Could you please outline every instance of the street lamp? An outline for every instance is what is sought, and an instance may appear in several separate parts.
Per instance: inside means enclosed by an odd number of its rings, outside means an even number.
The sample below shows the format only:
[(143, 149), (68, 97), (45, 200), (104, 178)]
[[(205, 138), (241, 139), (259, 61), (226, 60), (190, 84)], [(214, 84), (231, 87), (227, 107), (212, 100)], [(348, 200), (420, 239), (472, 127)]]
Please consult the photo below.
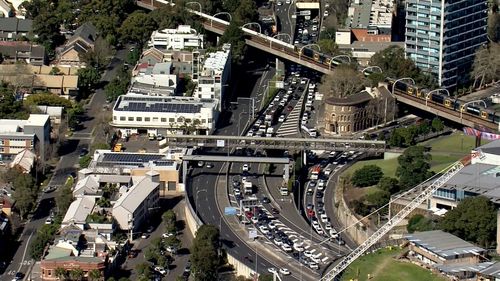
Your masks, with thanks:
[(334, 59), (342, 57), (344, 57), (348, 59), (349, 63), (351, 63), (351, 59), (350, 56), (346, 55), (339, 55), (335, 56), (330, 59), (329, 66), (329, 70), (331, 70), (331, 65)]
[(313, 47), (313, 46), (317, 47), (320, 52), (321, 52), (321, 49), (319, 45), (317, 44), (309, 44), (302, 46), (299, 50), (299, 60), (301, 59), (301, 55), (304, 48), (309, 47)]
[[(292, 43), (292, 39), (290, 35), (287, 33), (279, 33), (275, 35), (271, 38), (275, 38), (281, 36), (287, 36), (290, 44)], [(270, 40), (270, 47), (272, 50), (272, 40)]]
[(362, 73), (366, 75), (365, 72), (366, 71), (372, 69), (378, 69), (381, 74), (383, 72), (381, 68), (380, 67), (375, 65), (376, 66), (369, 66), (365, 67), (362, 71)]
[(200, 9), (199, 13), (202, 13), (202, 6), (199, 2), (193, 1), (192, 2), (188, 2), (184, 5), (196, 4), (198, 5)]
[(219, 12), (213, 15), (213, 17), (216, 17), (218, 15), (227, 15), (229, 18), (230, 23), (232, 21), (232, 17), (230, 13), (226, 12)]
[(242, 28), (245, 28), (245, 26), (250, 25), (257, 25), (259, 28), (259, 33), (262, 33), (262, 28), (260, 24), (256, 22), (250, 22), (248, 23), (244, 23), (246, 24), (242, 25)]
[(460, 120), (462, 123), (462, 115), (464, 110), (466, 109), (466, 105), (471, 104), (478, 103), (482, 103), (485, 108), (487, 107), (487, 105), (484, 100), (472, 100), (474, 101), (470, 101), (463, 104), (460, 109)]
[(450, 94), (448, 90), (443, 88), (437, 88), (439, 89), (435, 89), (426, 94), (425, 98), (426, 102), (425, 101), (426, 108), (428, 103), (428, 102), (430, 95), (434, 92), (445, 91), (449, 97), (450, 95)]

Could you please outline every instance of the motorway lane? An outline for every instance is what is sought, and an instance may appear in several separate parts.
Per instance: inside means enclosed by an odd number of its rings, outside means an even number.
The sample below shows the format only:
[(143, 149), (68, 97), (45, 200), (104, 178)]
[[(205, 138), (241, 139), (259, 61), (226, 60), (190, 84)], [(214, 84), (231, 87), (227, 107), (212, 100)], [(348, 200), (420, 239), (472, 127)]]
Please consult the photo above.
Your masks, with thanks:
[(278, 17), (281, 24), (281, 28), (278, 33), (285, 33), (290, 35), (292, 42), (289, 42), (287, 38), (284, 37), (279, 39), (286, 41), (288, 43), (293, 44), (294, 35), (295, 27), (295, 21), (292, 17), (296, 11), (295, 5), (295, 1), (291, 1), (288, 5), (285, 0), (283, 0), (283, 5), (275, 5), (275, 10), (277, 18)]
[[(14, 254), (10, 259), (11, 261), (4, 273), (0, 277), (0, 281), (10, 281), (15, 273), (19, 271), (27, 274), (34, 262), (29, 255), (29, 245), (38, 228), (42, 226), (49, 215), (51, 209), (55, 207), (54, 197), (56, 192), (50, 193), (41, 193), (38, 200), (39, 204), (33, 214), (32, 218), (25, 224), (24, 229), (18, 240), (19, 246)], [(77, 132), (67, 141), (66, 145), (62, 148), (63, 154), (57, 164), (52, 177), (48, 185), (57, 187), (63, 185), (69, 175), (76, 174), (80, 148), (84, 147), (88, 148), (90, 144), (93, 129), (98, 118), (87, 118), (83, 123), (84, 129)], [(128, 50), (119, 50), (111, 62), (103, 76), (101, 81), (109, 81), (113, 78), (126, 56)], [(102, 110), (102, 106), (105, 102), (104, 91), (100, 88), (94, 94), (89, 105), (87, 107), (87, 116), (94, 117)]]

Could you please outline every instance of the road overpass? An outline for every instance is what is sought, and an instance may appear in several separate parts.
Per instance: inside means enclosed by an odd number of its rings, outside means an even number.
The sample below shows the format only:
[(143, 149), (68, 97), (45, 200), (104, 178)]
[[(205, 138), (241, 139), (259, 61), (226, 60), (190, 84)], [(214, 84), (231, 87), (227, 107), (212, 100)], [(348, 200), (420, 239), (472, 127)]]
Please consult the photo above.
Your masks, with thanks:
[(165, 146), (189, 147), (230, 148), (274, 149), (289, 150), (317, 150), (340, 151), (360, 151), (367, 152), (382, 153), (387, 151), (385, 141), (360, 140), (342, 139), (285, 138), (277, 137), (257, 137), (235, 136), (205, 135), (167, 135)]

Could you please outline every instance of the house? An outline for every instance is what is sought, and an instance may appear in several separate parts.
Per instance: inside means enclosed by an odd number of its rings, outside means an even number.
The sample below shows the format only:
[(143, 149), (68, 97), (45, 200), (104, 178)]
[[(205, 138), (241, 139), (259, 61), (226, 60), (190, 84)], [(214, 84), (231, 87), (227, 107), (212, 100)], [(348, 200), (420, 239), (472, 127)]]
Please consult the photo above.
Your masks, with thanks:
[(45, 50), (43, 46), (30, 43), (31, 42), (17, 41), (11, 42), (7, 41), (3, 42), (0, 37), (0, 52), (2, 55), (4, 60), (3, 64), (14, 64), (19, 62), (39, 66), (47, 64), (47, 58)]
[(58, 49), (58, 65), (65, 66), (73, 66), (82, 67), (86, 64), (81, 60), (81, 56), (94, 49), (95, 40), (97, 39), (98, 35), (96, 27), (91, 24), (92, 23), (87, 22), (78, 28), (75, 32), (67, 41), (63, 47)]
[(32, 20), (28, 19), (8, 18), (0, 18), (0, 41), (15, 41), (20, 39), (23, 37), (28, 37), (32, 30)]
[(158, 208), (159, 196), (159, 188), (160, 184), (159, 179), (159, 173), (155, 171), (148, 171), (144, 177), (138, 182), (128, 189), (120, 190), (121, 195), (113, 207), (112, 214), (120, 229), (125, 230), (130, 230), (134, 231), (140, 228), (143, 222), (146, 221), (147, 217)]
[(409, 241), (409, 250), (408, 257), (412, 260), (435, 269), (449, 276), (453, 276), (460, 279), (469, 278), (473, 277), (483, 268), (489, 265), (484, 257), (487, 251), (455, 236), (449, 233), (437, 229), (432, 231), (419, 232), (403, 236)]
[(86, 196), (78, 197), (77, 196), (76, 200), (71, 203), (62, 221), (61, 226), (71, 225), (69, 224), (76, 226), (81, 229), (85, 229), (85, 226), (87, 222), (86, 220), (89, 214), (91, 214), (94, 208), (96, 199), (94, 197)]
[(11, 198), (9, 196), (0, 194), (0, 209), (3, 214), (4, 214), (8, 217), (10, 217), (12, 213), (12, 209), (14, 205), (15, 201)]
[(23, 172), (23, 173), (27, 174), (31, 172), (34, 166), (36, 158), (36, 155), (31, 151), (27, 149), (24, 149), (19, 153), (15, 156), (14, 160), (10, 163), (10, 167), (12, 168), (16, 168)]

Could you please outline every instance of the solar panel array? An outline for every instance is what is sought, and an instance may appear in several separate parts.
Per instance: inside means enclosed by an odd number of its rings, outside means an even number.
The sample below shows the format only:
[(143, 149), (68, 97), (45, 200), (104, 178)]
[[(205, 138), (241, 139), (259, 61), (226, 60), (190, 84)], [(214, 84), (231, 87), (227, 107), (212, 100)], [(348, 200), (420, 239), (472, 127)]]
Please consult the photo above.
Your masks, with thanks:
[(136, 153), (137, 154), (121, 153), (105, 153), (102, 162), (128, 163), (146, 163), (150, 161), (153, 161), (162, 159), (165, 155), (144, 154)]
[(114, 109), (120, 111), (150, 112), (181, 113), (200, 113), (203, 104), (183, 103), (181, 99), (178, 103), (172, 103), (176, 101), (170, 98), (157, 98), (147, 97), (149, 98), (130, 96), (122, 96), (123, 106), (119, 106)]
[(161, 160), (157, 161), (156, 161), (153, 163), (157, 166), (172, 166), (174, 165), (174, 161), (170, 161)]

